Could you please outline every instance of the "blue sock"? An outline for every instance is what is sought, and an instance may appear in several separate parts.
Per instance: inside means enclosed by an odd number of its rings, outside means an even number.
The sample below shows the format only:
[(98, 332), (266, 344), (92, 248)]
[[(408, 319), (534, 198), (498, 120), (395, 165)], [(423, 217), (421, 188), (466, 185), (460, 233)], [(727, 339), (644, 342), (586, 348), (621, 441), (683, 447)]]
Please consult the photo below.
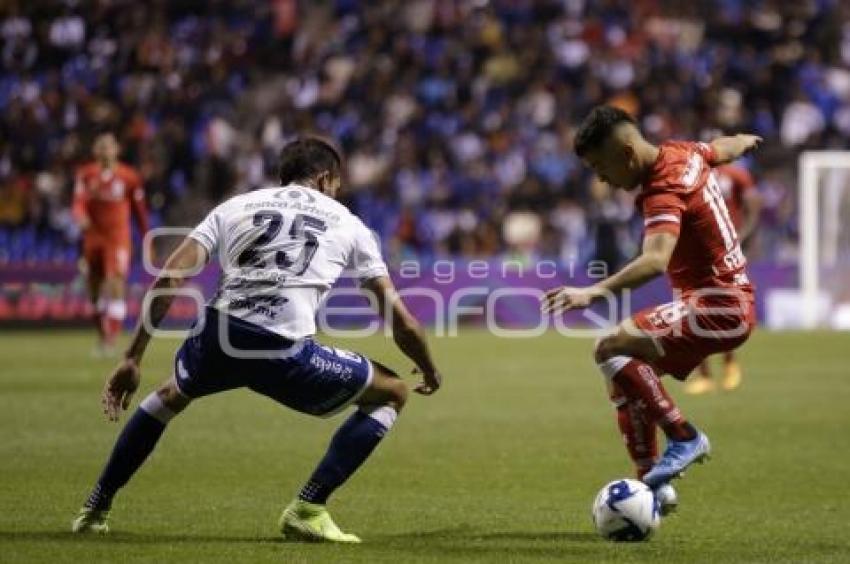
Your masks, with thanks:
[(333, 437), (325, 455), (299, 494), (299, 499), (312, 503), (325, 504), (329, 496), (355, 472), (369, 456), (392, 425), (397, 414), (394, 408), (387, 406), (372, 408), (368, 414), (359, 408), (342, 424)]
[(112, 499), (117, 491), (127, 483), (153, 450), (164, 430), (167, 422), (174, 414), (164, 407), (154, 392), (146, 398), (128, 421), (118, 437), (108, 460), (96, 484), (84, 505), (89, 508), (100, 510), (107, 510), (111, 507)]

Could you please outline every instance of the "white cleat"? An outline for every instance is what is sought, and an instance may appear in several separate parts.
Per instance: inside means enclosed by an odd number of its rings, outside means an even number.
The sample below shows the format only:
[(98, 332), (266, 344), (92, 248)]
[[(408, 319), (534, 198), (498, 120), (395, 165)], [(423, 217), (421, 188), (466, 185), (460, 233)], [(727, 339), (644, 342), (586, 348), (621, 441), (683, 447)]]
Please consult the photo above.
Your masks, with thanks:
[(655, 496), (659, 506), (659, 513), (665, 517), (673, 513), (677, 510), (679, 501), (677, 493), (673, 486), (669, 483), (664, 483), (654, 490)]
[(310, 503), (296, 499), (285, 508), (279, 520), (280, 531), (286, 539), (315, 542), (360, 543), (361, 539), (355, 535), (341, 531), (332, 519), (324, 505)]
[(90, 508), (84, 507), (79, 511), (72, 524), (72, 532), (77, 534), (90, 533), (103, 535), (109, 533), (109, 511), (96, 510)]

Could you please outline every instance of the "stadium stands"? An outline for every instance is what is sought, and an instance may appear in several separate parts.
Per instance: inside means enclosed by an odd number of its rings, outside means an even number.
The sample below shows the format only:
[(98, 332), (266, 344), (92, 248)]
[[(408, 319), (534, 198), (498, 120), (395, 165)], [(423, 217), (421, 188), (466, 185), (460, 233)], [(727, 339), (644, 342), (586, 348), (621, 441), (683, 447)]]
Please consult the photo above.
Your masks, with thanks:
[(583, 260), (596, 256), (615, 264), (633, 252), (637, 232), (630, 201), (594, 184), (571, 151), (571, 136), (578, 119), (594, 104), (611, 100), (639, 115), (644, 129), (659, 137), (703, 138), (721, 130), (752, 130), (768, 138), (767, 150), (751, 165), (765, 199), (762, 230), (750, 256), (777, 261), (788, 260), (796, 243), (793, 156), (807, 146), (848, 147), (850, 127), (850, 5), (834, 0), (799, 2), (720, 0), (709, 2), (629, 1), (450, 1), (446, 0), (297, 2), (293, 0), (173, 1), (93, 0), (46, 3), (11, 1), (0, 6), (0, 261), (74, 262), (78, 234), (68, 212), (75, 166), (86, 159), (93, 134), (106, 129), (117, 131), (124, 146), (124, 158), (142, 169), (156, 223), (192, 224), (222, 195), (256, 186), (273, 176), (275, 155), (286, 140), (303, 131), (322, 132), (339, 140), (348, 155), (348, 202), (381, 236), (390, 257), (541, 255)]

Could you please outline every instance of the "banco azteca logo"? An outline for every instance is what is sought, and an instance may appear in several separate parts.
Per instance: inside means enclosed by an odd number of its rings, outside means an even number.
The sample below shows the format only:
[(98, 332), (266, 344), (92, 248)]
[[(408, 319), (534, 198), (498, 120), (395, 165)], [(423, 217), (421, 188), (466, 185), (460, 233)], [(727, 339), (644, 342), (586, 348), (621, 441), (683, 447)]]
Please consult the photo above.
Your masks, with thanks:
[(287, 188), (289, 189), (282, 190), (275, 193), (273, 197), (288, 200), (295, 200), (309, 204), (313, 204), (316, 200), (314, 196), (307, 190), (299, 188)]

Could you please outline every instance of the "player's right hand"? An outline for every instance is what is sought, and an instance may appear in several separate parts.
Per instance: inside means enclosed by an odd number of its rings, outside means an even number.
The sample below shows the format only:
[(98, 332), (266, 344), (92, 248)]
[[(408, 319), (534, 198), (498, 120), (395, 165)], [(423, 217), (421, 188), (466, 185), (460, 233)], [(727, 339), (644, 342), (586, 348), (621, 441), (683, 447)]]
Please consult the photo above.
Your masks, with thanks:
[(110, 421), (118, 421), (121, 409), (127, 410), (134, 394), (139, 387), (141, 375), (138, 363), (132, 359), (124, 359), (116, 368), (112, 375), (107, 381), (103, 389), (101, 401), (104, 413)]
[(430, 373), (423, 372), (418, 368), (414, 368), (411, 374), (422, 376), (422, 380), (413, 390), (421, 395), (431, 395), (437, 391), (440, 387), (442, 382), (442, 376), (437, 370)]

